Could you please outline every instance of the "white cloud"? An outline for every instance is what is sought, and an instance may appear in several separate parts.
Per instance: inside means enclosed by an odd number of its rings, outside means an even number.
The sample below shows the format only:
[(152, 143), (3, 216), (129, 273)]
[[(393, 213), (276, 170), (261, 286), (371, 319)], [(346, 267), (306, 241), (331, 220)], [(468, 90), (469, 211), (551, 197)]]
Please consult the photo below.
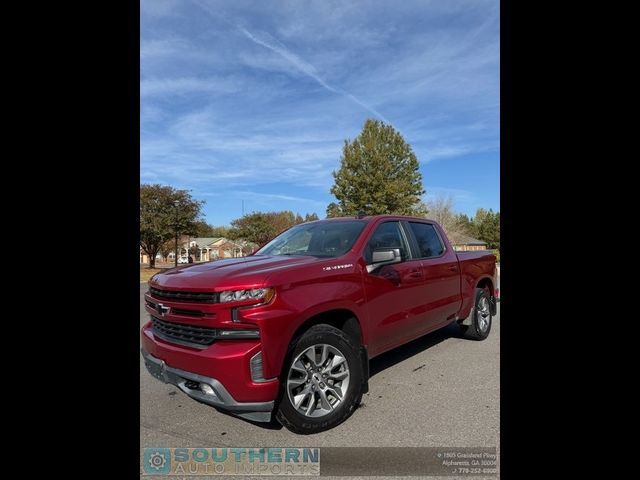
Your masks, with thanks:
[(288, 195), (278, 194), (271, 194), (261, 193), (250, 191), (236, 191), (236, 197), (248, 199), (277, 200), (284, 200), (290, 202), (297, 202), (309, 204), (317, 206), (326, 207), (326, 202), (311, 199)]
[(388, 123), (390, 122), (380, 113), (372, 107), (345, 90), (330, 85), (321, 78), (317, 72), (316, 68), (296, 55), (275, 39), (267, 34), (259, 37), (250, 32), (245, 28), (238, 26), (237, 28), (248, 38), (255, 43), (264, 47), (276, 53), (288, 61), (299, 70), (314, 80), (324, 88), (333, 93), (343, 95), (379, 118)]
[[(446, 162), (484, 152), (499, 152), (499, 3), (493, 0), (407, 1), (393, 3), (368, 0), (345, 2), (340, 0), (257, 2), (244, 1), (141, 1), (141, 175), (144, 182), (151, 180), (234, 198), (236, 192), (255, 192), (255, 204), (274, 206), (329, 199), (332, 170), (338, 168), (344, 139), (354, 139), (367, 117), (393, 118), (393, 125), (413, 147), (423, 167), (426, 182)], [(444, 179), (439, 187), (426, 186), (428, 193), (450, 191), (472, 211), (487, 193), (450, 189)], [(458, 185), (452, 177), (450, 187)]]
[(141, 16), (160, 17), (166, 17), (175, 14), (176, 8), (185, 3), (180, 0), (140, 0), (140, 10)]
[(140, 80), (140, 93), (141, 97), (152, 96), (159, 96), (182, 95), (194, 93), (227, 94), (238, 92), (242, 87), (238, 79), (214, 77), (205, 78), (189, 77), (181, 78), (153, 78)]

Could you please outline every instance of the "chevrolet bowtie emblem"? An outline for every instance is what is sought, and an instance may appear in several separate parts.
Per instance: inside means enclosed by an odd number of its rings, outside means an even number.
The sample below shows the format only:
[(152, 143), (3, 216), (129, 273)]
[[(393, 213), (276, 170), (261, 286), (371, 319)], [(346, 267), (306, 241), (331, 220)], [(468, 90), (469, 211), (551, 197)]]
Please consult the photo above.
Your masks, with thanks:
[(164, 316), (165, 314), (169, 313), (170, 309), (170, 307), (165, 307), (163, 304), (159, 303), (155, 306), (156, 310), (160, 316)]

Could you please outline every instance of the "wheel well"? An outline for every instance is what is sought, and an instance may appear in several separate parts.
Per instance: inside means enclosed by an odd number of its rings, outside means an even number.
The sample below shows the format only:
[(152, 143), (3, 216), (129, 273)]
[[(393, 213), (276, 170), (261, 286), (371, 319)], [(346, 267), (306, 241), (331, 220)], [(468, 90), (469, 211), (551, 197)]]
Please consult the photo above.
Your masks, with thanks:
[(363, 344), (362, 329), (359, 321), (356, 315), (348, 309), (333, 309), (313, 316), (306, 320), (295, 332), (291, 344), (292, 346), (303, 333), (313, 326), (319, 324), (327, 324), (341, 330), (353, 339), (357, 343), (363, 371), (362, 393), (367, 393), (369, 389), (368, 383), (369, 375), (369, 359), (366, 347)]
[(494, 290), (492, 282), (489, 278), (482, 278), (478, 283), (477, 288), (488, 288), (491, 296), (495, 295), (494, 294)]
[(316, 315), (306, 320), (295, 332), (293, 338), (297, 338), (312, 326), (319, 324), (327, 324), (341, 330), (355, 340), (359, 345), (363, 345), (362, 331), (358, 320), (354, 313), (346, 309), (334, 309)]

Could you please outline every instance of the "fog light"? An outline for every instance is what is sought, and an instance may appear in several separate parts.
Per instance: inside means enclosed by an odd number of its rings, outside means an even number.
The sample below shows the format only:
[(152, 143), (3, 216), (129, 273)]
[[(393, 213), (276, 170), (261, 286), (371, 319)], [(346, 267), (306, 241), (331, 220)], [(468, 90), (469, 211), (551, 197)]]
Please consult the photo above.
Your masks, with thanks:
[(209, 395), (214, 395), (215, 397), (215, 392), (211, 386), (205, 383), (201, 383), (200, 386), (201, 391), (206, 394)]

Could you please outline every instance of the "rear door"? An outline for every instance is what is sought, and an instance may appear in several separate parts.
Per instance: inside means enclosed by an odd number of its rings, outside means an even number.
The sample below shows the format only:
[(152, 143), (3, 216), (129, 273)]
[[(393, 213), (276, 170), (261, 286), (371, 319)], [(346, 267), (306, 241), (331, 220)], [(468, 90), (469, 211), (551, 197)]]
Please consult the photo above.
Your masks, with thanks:
[(433, 223), (414, 221), (404, 222), (409, 228), (415, 258), (420, 260), (424, 278), (423, 300), (424, 322), (418, 324), (416, 334), (425, 333), (432, 330), (453, 319), (459, 311), (461, 306), (460, 275), (459, 265), (455, 251), (447, 246), (438, 228)]
[(402, 262), (383, 266), (371, 272), (364, 272), (364, 285), (369, 315), (369, 326), (371, 334), (369, 342), (370, 354), (374, 355), (404, 343), (412, 337), (411, 333), (417, 329), (416, 325), (424, 321), (422, 304), (423, 300), (424, 281), (422, 264), (420, 260), (413, 258), (406, 233), (402, 228), (399, 221), (386, 221), (377, 226), (366, 245), (363, 254), (366, 265), (371, 264), (373, 250), (379, 248), (399, 248), (402, 255)]

